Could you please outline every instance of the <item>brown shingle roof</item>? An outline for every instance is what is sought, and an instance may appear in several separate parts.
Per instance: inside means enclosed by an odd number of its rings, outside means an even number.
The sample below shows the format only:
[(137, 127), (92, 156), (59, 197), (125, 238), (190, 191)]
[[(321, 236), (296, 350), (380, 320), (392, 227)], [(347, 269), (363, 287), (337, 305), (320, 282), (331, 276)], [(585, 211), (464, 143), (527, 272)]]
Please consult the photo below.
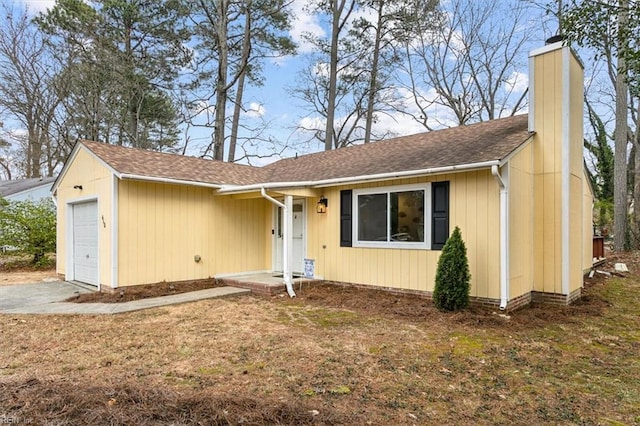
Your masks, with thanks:
[(148, 151), (89, 141), (80, 141), (91, 151), (120, 174), (126, 174), (214, 184), (225, 184), (244, 185), (262, 182), (266, 180), (265, 171), (260, 168), (244, 165), (204, 159), (173, 154)]
[(289, 182), (314, 181), (455, 166), (502, 160), (530, 137), (526, 114), (464, 126), (400, 137), (377, 142), (280, 160), (264, 167), (256, 167), (171, 154), (148, 151), (88, 141), (80, 142), (119, 173), (202, 183), (239, 186), (272, 182)]
[(528, 130), (528, 120), (526, 114), (512, 117), (441, 130), (399, 137), (383, 141), (312, 154), (278, 161), (265, 167), (270, 173), (270, 182), (332, 179), (444, 167), (478, 163), (503, 159), (530, 137)]

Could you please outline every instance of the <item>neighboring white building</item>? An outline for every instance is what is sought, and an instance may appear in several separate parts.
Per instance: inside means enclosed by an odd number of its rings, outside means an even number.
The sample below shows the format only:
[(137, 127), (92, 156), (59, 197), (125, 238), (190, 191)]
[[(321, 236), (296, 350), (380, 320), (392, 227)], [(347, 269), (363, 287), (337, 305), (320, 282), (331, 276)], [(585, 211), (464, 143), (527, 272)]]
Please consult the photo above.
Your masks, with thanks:
[(8, 201), (24, 201), (28, 200), (37, 201), (51, 197), (51, 188), (55, 180), (55, 177), (47, 177), (45, 178), (41, 178), (21, 179), (5, 181), (0, 181), (0, 197), (4, 198)]

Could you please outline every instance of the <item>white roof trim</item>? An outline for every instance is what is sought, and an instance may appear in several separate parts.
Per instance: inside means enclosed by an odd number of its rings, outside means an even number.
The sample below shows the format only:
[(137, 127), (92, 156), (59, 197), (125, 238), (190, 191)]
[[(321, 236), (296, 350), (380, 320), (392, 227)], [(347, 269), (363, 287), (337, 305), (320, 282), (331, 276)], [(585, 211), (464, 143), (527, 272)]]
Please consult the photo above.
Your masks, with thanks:
[(311, 181), (285, 182), (272, 182), (259, 184), (243, 185), (225, 185), (220, 188), (219, 193), (229, 193), (244, 192), (265, 189), (279, 189), (305, 187), (319, 187), (337, 186), (343, 184), (351, 184), (371, 181), (415, 177), (427, 175), (466, 171), (490, 168), (495, 165), (502, 165), (498, 159), (484, 162), (423, 169), (365, 175)]
[(523, 150), (523, 149), (531, 143), (532, 143), (534, 134), (536, 132), (531, 132), (531, 133), (527, 139), (512, 151), (504, 158), (500, 161), (500, 167), (504, 166), (507, 163)]
[(559, 41), (533, 50), (529, 52), (529, 58), (547, 53), (556, 50), (560, 49), (565, 48), (569, 49), (579, 64), (584, 70), (584, 64), (580, 58), (574, 50), (563, 41)]
[(122, 180), (129, 180), (148, 181), (152, 182), (161, 183), (175, 184), (197, 186), (202, 187), (213, 188), (218, 189), (222, 187), (220, 184), (215, 184), (203, 182), (176, 179), (133, 174), (121, 173), (115, 173), (118, 178)]

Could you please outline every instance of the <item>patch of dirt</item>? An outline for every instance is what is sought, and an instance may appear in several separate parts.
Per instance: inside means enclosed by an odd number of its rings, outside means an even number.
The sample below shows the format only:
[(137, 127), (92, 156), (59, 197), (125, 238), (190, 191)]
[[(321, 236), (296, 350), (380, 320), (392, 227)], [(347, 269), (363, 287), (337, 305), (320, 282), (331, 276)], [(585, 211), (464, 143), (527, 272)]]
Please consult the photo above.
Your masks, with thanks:
[(255, 398), (233, 395), (216, 395), (208, 391), (184, 389), (179, 392), (167, 389), (145, 388), (128, 383), (109, 386), (99, 386), (47, 380), (43, 381), (36, 378), (32, 378), (11, 387), (0, 382), (0, 405), (13, 414), (6, 423), (22, 424), (31, 422), (30, 413), (58, 413), (59, 417), (73, 419), (73, 424), (166, 425), (186, 424), (217, 425), (242, 424), (259, 425), (302, 425), (343, 424), (338, 414), (316, 412), (307, 404), (299, 404), (275, 398)]
[(59, 280), (55, 268), (55, 256), (49, 256), (49, 266), (45, 267), (37, 267), (31, 264), (31, 259), (25, 256), (7, 255), (0, 256), (0, 286), (16, 285)]
[(119, 303), (148, 298), (159, 297), (201, 290), (223, 286), (218, 281), (213, 278), (208, 279), (176, 282), (162, 282), (144, 285), (128, 287), (123, 287), (113, 292), (109, 292), (105, 291), (101, 292), (86, 293), (67, 299), (68, 302), (85, 303)]
[[(383, 290), (369, 289), (324, 284), (310, 287), (302, 292), (297, 292), (297, 301), (284, 298), (284, 302), (292, 304), (300, 301), (315, 306), (324, 306), (351, 310), (360, 314), (375, 315), (391, 318), (403, 318), (411, 321), (422, 322), (426, 320), (451, 321), (461, 324), (474, 325), (486, 327), (507, 327), (515, 330), (536, 327), (543, 327), (551, 323), (577, 322), (580, 317), (601, 315), (604, 309), (613, 305), (602, 294), (601, 289), (611, 277), (624, 277), (629, 275), (640, 276), (640, 252), (610, 253), (608, 258), (594, 269), (611, 274), (608, 275), (596, 272), (592, 278), (585, 276), (582, 297), (569, 306), (534, 303), (512, 312), (503, 313), (498, 310), (482, 306), (472, 306), (460, 312), (444, 313), (437, 310), (429, 299), (416, 295), (404, 295), (392, 294)], [(624, 263), (629, 268), (629, 273), (616, 273), (614, 267), (615, 263)]]
[(425, 321), (450, 322), (462, 325), (505, 328), (515, 330), (536, 327), (543, 327), (551, 322), (575, 322), (579, 316), (599, 316), (603, 309), (611, 305), (597, 291), (593, 292), (594, 287), (603, 285), (600, 279), (585, 283), (581, 299), (568, 306), (534, 303), (512, 312), (501, 312), (496, 308), (473, 305), (459, 312), (441, 312), (434, 307), (432, 300), (416, 295), (399, 295), (380, 290), (323, 284), (311, 287), (297, 294), (295, 300), (275, 295), (273, 299), (280, 299), (286, 304), (296, 304), (301, 302), (312, 306), (344, 309), (364, 315), (407, 320), (412, 322), (421, 323)]

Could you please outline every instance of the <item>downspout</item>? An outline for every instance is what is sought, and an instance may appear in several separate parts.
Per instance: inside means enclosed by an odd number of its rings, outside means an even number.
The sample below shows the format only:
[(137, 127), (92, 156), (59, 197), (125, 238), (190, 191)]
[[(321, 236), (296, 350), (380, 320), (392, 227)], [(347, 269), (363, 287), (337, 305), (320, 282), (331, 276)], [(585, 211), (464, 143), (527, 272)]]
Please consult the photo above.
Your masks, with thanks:
[(289, 242), (290, 238), (292, 224), (291, 223), (292, 201), (291, 196), (286, 196), (285, 203), (280, 202), (267, 194), (265, 188), (261, 187), (261, 193), (262, 197), (283, 209), (284, 214), (283, 233), (283, 276), (287, 292), (291, 298), (296, 297), (296, 295), (293, 289), (293, 284), (291, 271), (290, 252)]
[(508, 250), (508, 234), (509, 230), (508, 221), (508, 188), (506, 180), (500, 174), (498, 166), (494, 165), (491, 169), (492, 174), (495, 178), (500, 188), (500, 291), (501, 295), (499, 308), (502, 310), (506, 309), (508, 300), (509, 289), (508, 270), (509, 255)]
[(112, 174), (111, 201), (112, 210), (111, 214), (112, 218), (111, 225), (111, 287), (114, 289), (118, 288), (119, 284), (119, 278), (118, 274), (119, 266), (119, 240), (118, 236), (119, 228), (119, 210), (118, 203), (119, 181), (118, 177)]

